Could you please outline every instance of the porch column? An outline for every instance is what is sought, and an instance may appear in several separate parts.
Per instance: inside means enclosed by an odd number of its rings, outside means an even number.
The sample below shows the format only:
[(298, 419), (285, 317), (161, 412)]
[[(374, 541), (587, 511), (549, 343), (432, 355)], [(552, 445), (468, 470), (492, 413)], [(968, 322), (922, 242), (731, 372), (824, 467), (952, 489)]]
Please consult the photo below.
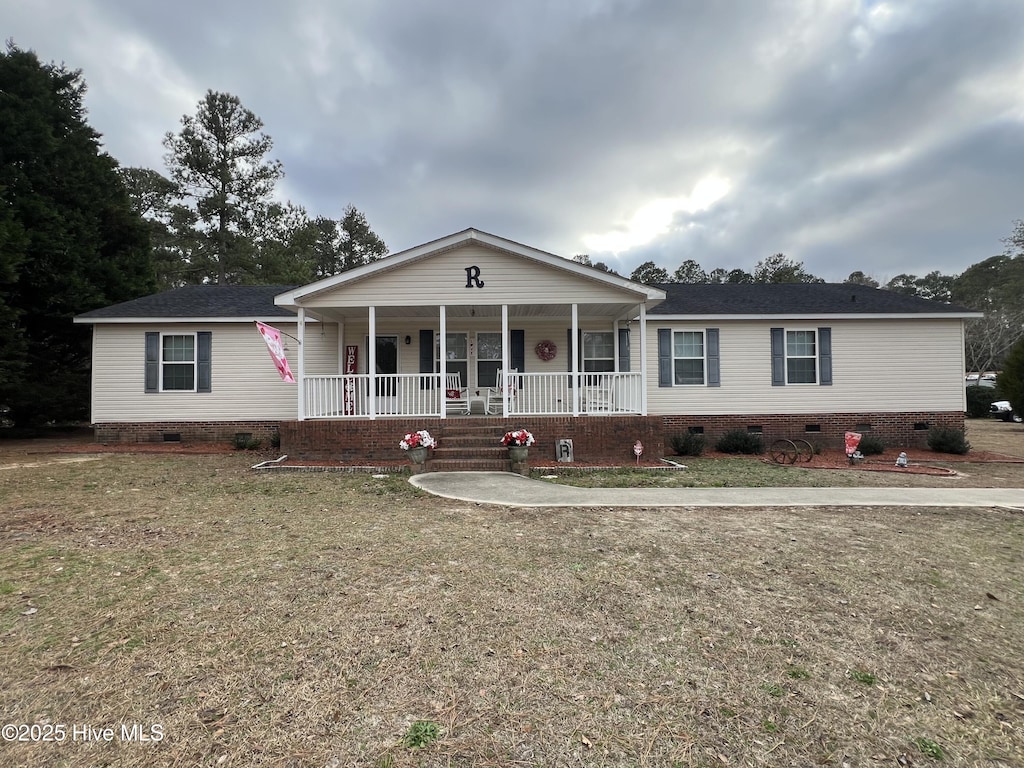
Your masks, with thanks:
[(440, 381), (439, 385), (440, 401), (440, 418), (446, 418), (447, 412), (447, 382), (446, 378), (447, 374), (447, 351), (446, 336), (447, 332), (446, 309), (446, 305), (439, 305), (439, 367)]
[(509, 331), (509, 324), (508, 305), (504, 303), (501, 307), (502, 331), (502, 379), (495, 383), (501, 387), (502, 397), (502, 413), (503, 417), (507, 417), (509, 413), (509, 388), (506, 382), (510, 380), (509, 374), (510, 366)]
[(375, 306), (371, 305), (368, 308), (368, 339), (367, 362), (369, 376), (368, 385), (368, 415), (371, 420), (376, 418), (376, 317)]
[(572, 416), (580, 416), (580, 395), (579, 356), (577, 348), (579, 341), (579, 329), (578, 306), (577, 302), (571, 305), (571, 341), (570, 345), (572, 380)]
[(641, 303), (639, 307), (640, 353), (641, 385), (641, 415), (646, 416), (648, 405), (648, 373), (647, 350), (646, 311), (646, 307), (645, 303)]
[(305, 372), (304, 337), (306, 314), (304, 307), (298, 307), (297, 324), (297, 340), (298, 345), (297, 358), (298, 379), (297, 394), (297, 417), (299, 421), (305, 420), (306, 416), (305, 409)]

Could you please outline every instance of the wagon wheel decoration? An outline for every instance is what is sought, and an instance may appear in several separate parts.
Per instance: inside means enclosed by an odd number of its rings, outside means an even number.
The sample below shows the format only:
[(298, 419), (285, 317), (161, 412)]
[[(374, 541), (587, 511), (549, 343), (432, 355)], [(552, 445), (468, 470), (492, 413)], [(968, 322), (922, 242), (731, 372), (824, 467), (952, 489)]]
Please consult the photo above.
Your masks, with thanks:
[(795, 464), (798, 460), (805, 463), (810, 461), (814, 454), (813, 446), (805, 440), (778, 439), (773, 442), (770, 449), (770, 454), (773, 461), (778, 464)]

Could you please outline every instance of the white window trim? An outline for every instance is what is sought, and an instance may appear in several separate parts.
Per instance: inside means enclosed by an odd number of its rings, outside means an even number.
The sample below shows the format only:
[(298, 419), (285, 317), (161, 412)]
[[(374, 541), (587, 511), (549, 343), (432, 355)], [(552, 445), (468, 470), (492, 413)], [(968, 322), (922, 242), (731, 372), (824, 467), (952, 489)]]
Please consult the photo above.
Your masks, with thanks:
[[(194, 332), (161, 332), (159, 342), (158, 392), (163, 393), (198, 393), (198, 334)], [(164, 346), (163, 342), (166, 337), (184, 337), (186, 336), (192, 337), (193, 343), (193, 358), (191, 362), (193, 374), (192, 379), (192, 387), (188, 389), (164, 389), (164, 365), (180, 365), (189, 364), (189, 361), (164, 361)]]
[[(786, 327), (784, 331), (783, 340), (783, 348), (786, 386), (816, 386), (820, 383), (819, 357), (820, 353), (818, 333), (817, 328), (796, 327), (792, 328)], [(814, 344), (814, 354), (810, 356), (790, 356), (788, 339), (791, 332), (809, 332), (813, 334)], [(814, 365), (814, 382), (791, 382), (788, 363), (790, 359), (799, 360), (813, 359)]]
[[(672, 333), (670, 341), (672, 368), (672, 387), (708, 387), (707, 353), (707, 335), (705, 329), (684, 329), (672, 329)], [(676, 384), (675, 365), (676, 360), (696, 360), (701, 359), (702, 363), (702, 376), (703, 382), (699, 384)], [(701, 337), (701, 345), (703, 353), (701, 358), (694, 357), (677, 357), (675, 354), (675, 337), (677, 333), (699, 333)]]

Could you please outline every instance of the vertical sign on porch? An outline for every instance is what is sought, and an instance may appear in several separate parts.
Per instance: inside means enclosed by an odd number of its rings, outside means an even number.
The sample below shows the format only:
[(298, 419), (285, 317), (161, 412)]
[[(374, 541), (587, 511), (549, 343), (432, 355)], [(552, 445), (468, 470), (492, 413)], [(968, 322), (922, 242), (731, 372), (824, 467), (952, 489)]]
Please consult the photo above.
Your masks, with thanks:
[(345, 349), (344, 366), (344, 373), (347, 377), (344, 380), (343, 391), (343, 413), (346, 415), (354, 415), (356, 397), (355, 388), (356, 379), (350, 374), (357, 374), (358, 362), (358, 345), (346, 345)]

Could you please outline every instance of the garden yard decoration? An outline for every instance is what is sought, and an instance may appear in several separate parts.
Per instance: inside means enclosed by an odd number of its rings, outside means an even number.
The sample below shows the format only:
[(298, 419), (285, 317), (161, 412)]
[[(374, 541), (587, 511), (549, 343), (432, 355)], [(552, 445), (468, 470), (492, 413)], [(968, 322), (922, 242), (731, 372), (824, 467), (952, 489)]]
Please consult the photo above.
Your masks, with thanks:
[(436, 439), (432, 437), (428, 431), (424, 430), (420, 430), (415, 432), (407, 433), (399, 443), (400, 447), (407, 452), (410, 461), (414, 464), (423, 464), (426, 459), (428, 449), (436, 447), (437, 443)]
[(857, 449), (862, 438), (861, 433), (851, 432), (845, 432), (845, 448), (848, 459), (851, 464), (859, 463), (865, 456)]
[(515, 463), (520, 463), (526, 461), (528, 454), (528, 447), (535, 442), (534, 436), (527, 430), (523, 428), (506, 432), (500, 442), (508, 448), (510, 460)]
[(637, 466), (639, 465), (640, 457), (642, 456), (644, 449), (642, 442), (638, 439), (633, 446), (633, 451), (636, 457)]

